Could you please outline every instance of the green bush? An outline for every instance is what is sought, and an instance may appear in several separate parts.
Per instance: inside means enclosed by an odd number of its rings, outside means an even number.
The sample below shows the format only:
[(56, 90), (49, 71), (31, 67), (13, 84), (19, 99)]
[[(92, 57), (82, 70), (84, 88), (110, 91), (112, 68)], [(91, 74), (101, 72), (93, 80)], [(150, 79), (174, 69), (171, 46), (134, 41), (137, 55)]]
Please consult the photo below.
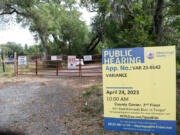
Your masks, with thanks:
[(176, 76), (177, 80), (180, 79), (180, 74), (177, 73)]
[(176, 67), (177, 71), (180, 70), (180, 62), (178, 60), (176, 63)]

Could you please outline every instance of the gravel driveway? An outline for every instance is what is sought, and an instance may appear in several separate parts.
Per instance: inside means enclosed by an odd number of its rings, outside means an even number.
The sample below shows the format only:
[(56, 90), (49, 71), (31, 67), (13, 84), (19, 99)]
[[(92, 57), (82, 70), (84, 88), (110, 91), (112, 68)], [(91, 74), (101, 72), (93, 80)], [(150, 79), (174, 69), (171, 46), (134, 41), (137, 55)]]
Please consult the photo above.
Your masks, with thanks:
[[(73, 91), (71, 86), (67, 82), (60, 79), (52, 79), (54, 80), (47, 81), (41, 82), (43, 81), (37, 81), (25, 83), (21, 83), (16, 85), (6, 87), (0, 89), (0, 135), (8, 131), (21, 133), (25, 135), (64, 135), (68, 134), (66, 130), (64, 130), (63, 124), (61, 120), (63, 115), (72, 110), (72, 107), (67, 106), (68, 98), (73, 96)], [(12, 135), (16, 135), (13, 132)]]

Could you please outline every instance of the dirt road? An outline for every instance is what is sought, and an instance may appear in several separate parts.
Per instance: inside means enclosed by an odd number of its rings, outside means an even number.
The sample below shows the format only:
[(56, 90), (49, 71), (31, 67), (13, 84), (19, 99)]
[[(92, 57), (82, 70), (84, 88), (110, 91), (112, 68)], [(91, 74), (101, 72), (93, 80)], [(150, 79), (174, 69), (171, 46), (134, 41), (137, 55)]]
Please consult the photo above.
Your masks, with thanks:
[(30, 81), (23, 81), (23, 78), (18, 84), (18, 80), (13, 83), (12, 84), (10, 80), (8, 83), (2, 82), (0, 90), (0, 133), (2, 132), (9, 131), (22, 133), (26, 135), (65, 135), (69, 133), (64, 129), (63, 124), (61, 120), (63, 115), (70, 111), (74, 108), (67, 105), (69, 100), (72, 96), (76, 96), (77, 93), (74, 86), (78, 87), (78, 83), (82, 82), (76, 82), (71, 79), (63, 79), (55, 78), (45, 79), (37, 78)]

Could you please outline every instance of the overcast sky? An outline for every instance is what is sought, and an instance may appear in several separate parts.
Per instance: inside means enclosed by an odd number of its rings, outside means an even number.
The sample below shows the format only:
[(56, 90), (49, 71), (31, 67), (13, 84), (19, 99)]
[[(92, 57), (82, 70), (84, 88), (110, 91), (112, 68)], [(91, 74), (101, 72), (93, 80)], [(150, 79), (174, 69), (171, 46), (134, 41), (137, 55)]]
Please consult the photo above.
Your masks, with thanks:
[[(32, 33), (29, 32), (28, 28), (24, 28), (19, 25), (21, 24), (11, 24), (6, 26), (0, 25), (0, 44), (3, 44), (9, 42), (14, 42), (22, 44), (24, 46), (25, 44), (32, 45), (36, 44), (36, 43), (33, 37)], [(91, 19), (94, 15), (95, 17), (95, 13), (91, 13), (89, 12), (85, 9), (81, 9), (79, 10), (83, 13), (81, 19), (86, 22), (87, 25), (90, 25), (91, 21)]]

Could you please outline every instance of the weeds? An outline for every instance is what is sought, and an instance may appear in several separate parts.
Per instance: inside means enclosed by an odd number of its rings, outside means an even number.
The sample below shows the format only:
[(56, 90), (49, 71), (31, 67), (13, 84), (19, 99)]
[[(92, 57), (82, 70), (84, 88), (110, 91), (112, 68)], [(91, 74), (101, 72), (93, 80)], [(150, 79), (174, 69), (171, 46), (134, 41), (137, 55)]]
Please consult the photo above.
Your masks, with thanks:
[(71, 115), (66, 116), (65, 122), (66, 124), (66, 126), (69, 130), (71, 135), (72, 134), (91, 135), (100, 135), (103, 130), (103, 115), (102, 117), (103, 111), (103, 103), (102, 90), (100, 85), (98, 83), (90, 88), (82, 92), (82, 94), (79, 99), (80, 100), (75, 102), (77, 107), (74, 112), (73, 111)]
[(88, 90), (87, 91), (83, 91), (82, 96), (85, 96), (83, 97), (88, 96), (92, 94), (92, 91)]
[(14, 120), (14, 124), (18, 123), (18, 121), (16, 120)]
[(0, 77), (14, 77), (15, 75), (15, 73), (9, 72), (3, 72), (5, 73), (0, 73)]
[[(75, 111), (65, 117), (65, 125), (70, 135), (130, 135), (137, 134), (135, 133), (120, 132), (110, 131), (106, 131), (104, 130), (103, 119), (104, 119), (103, 114), (103, 93), (102, 88), (100, 84), (95, 84), (97, 85), (94, 85), (90, 88), (83, 91), (81, 96), (75, 100), (73, 100), (74, 106), (76, 106)], [(180, 97), (178, 94), (177, 99), (177, 134), (179, 135), (180, 133)], [(142, 133), (138, 133), (138, 135), (145, 135)]]
[(124, 131), (123, 133), (111, 131), (105, 131), (104, 128), (104, 123), (103, 118), (104, 120), (103, 111), (103, 93), (102, 88), (100, 84), (95, 84), (97, 85), (94, 85), (90, 88), (83, 91), (81, 96), (75, 101), (76, 100), (73, 100), (74, 106), (76, 106), (75, 110), (70, 114), (65, 116), (64, 121), (65, 126), (67, 129), (70, 135), (124, 135)]
[(176, 65), (177, 70), (180, 70), (180, 61), (179, 63), (177, 60)]

